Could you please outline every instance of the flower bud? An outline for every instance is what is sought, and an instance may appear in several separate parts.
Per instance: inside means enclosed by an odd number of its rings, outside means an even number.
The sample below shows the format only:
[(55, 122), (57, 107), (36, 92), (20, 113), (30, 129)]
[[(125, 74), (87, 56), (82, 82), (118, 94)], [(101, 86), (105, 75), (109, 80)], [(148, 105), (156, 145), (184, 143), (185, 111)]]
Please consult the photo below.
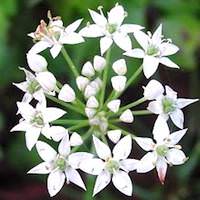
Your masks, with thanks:
[(115, 76), (111, 78), (111, 80), (112, 86), (115, 91), (119, 92), (123, 91), (126, 85), (126, 80), (128, 79), (124, 76)]
[(27, 61), (29, 66), (32, 71), (36, 72), (36, 73), (45, 71), (47, 70), (47, 66), (48, 64), (45, 58), (42, 56), (38, 54), (30, 53), (28, 53), (27, 56)]
[(117, 61), (113, 63), (112, 67), (115, 73), (117, 73), (119, 75), (125, 75), (127, 71), (126, 61), (123, 59), (119, 59), (121, 60), (117, 60)]
[(87, 77), (91, 77), (95, 75), (95, 72), (93, 67), (91, 63), (92, 62), (86, 62), (83, 66), (81, 73), (83, 75)]
[(89, 84), (97, 90), (95, 91), (98, 91), (102, 85), (102, 80), (98, 77)]
[(82, 144), (83, 142), (82, 138), (81, 137), (78, 133), (75, 132), (71, 135), (70, 140), (70, 145), (73, 146), (78, 146)]
[(81, 76), (78, 76), (76, 79), (76, 83), (79, 90), (84, 91), (86, 86), (89, 84), (89, 79), (85, 77)]
[(88, 98), (92, 96), (95, 96), (97, 92), (97, 89), (93, 87), (89, 84), (89, 85), (86, 86), (84, 94), (85, 98)]
[(102, 57), (97, 55), (96, 57), (95, 55), (93, 62), (94, 68), (97, 72), (101, 72), (104, 68), (106, 65), (106, 60)]
[(85, 112), (88, 118), (92, 118), (96, 113), (96, 109), (91, 108), (87, 108), (86, 106), (85, 111)]
[(74, 90), (67, 84), (65, 84), (61, 89), (59, 93), (58, 98), (59, 99), (66, 102), (73, 102), (75, 99), (76, 98)]
[(55, 90), (56, 86), (56, 79), (52, 73), (47, 71), (45, 72), (41, 72), (37, 74), (36, 79), (44, 90), (48, 92), (51, 92)]
[(117, 143), (119, 140), (121, 136), (121, 130), (111, 130), (107, 132), (108, 137), (113, 143)]
[(96, 98), (94, 97), (96, 96), (91, 96), (88, 100), (86, 104), (87, 107), (90, 108), (98, 108), (99, 104)]
[(118, 112), (120, 105), (121, 101), (118, 99), (114, 100), (113, 100), (108, 103), (107, 106), (111, 111), (115, 113)]
[(120, 117), (120, 120), (126, 123), (132, 123), (134, 119), (133, 115), (130, 109), (128, 109), (122, 113)]

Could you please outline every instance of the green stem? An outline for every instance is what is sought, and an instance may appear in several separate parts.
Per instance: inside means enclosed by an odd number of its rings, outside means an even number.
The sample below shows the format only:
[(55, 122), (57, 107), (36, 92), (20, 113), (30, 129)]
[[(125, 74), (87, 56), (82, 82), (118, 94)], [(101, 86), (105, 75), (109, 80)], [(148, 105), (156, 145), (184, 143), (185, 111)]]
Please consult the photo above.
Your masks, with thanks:
[(78, 124), (79, 125), (70, 126), (72, 127), (68, 128), (68, 131), (72, 131), (85, 127), (89, 126), (88, 119), (87, 122), (83, 122)]
[(84, 111), (83, 111), (80, 109), (70, 104), (66, 103), (61, 100), (57, 99), (57, 98), (47, 94), (45, 96), (52, 101), (58, 104), (63, 106), (64, 107), (74, 111), (83, 115), (84, 116), (86, 116)]
[(62, 52), (64, 58), (68, 64), (75, 77), (78, 77), (79, 76), (79, 72), (77, 71), (76, 67), (68, 54), (64, 47), (61, 49), (61, 53)]
[(61, 120), (56, 120), (52, 122), (52, 124), (63, 125), (76, 125), (84, 122), (88, 122), (88, 120), (77, 120), (63, 119), (59, 119)]
[(155, 114), (151, 112), (148, 110), (140, 110), (136, 111), (132, 111), (133, 115), (148, 115)]
[(109, 66), (110, 56), (111, 50), (110, 48), (107, 52), (106, 57), (106, 64), (103, 75), (103, 81), (101, 90), (100, 101), (100, 108), (102, 108), (104, 102), (104, 98), (105, 94), (106, 86), (108, 76)]

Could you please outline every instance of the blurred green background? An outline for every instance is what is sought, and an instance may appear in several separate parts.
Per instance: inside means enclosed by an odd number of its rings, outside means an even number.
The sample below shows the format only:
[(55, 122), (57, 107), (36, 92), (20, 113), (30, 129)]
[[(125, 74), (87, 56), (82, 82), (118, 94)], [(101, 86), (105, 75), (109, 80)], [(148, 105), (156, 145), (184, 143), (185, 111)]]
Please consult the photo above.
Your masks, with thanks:
[[(49, 199), (46, 188), (46, 176), (29, 176), (25, 173), (31, 168), (41, 161), (35, 151), (29, 152), (26, 148), (24, 142), (24, 134), (17, 133), (12, 134), (8, 131), (17, 123), (16, 110), (16, 101), (21, 99), (22, 93), (12, 85), (12, 82), (19, 82), (24, 80), (24, 75), (17, 67), (26, 67), (26, 52), (31, 48), (32, 44), (31, 39), (27, 37), (27, 34), (34, 31), (41, 19), (47, 20), (46, 14), (47, 10), (51, 10), (54, 16), (62, 16), (65, 26), (80, 18), (84, 18), (83, 27), (90, 18), (87, 9), (95, 9), (100, 5), (104, 6), (104, 10), (107, 11), (115, 5), (116, 1), (112, 0), (30, 0), (0, 0), (0, 94), (1, 98), (0, 105), (0, 200), (32, 200)], [(179, 46), (181, 50), (172, 59), (181, 66), (181, 70), (176, 71), (161, 67), (156, 77), (173, 87), (181, 97), (196, 98), (200, 98), (200, 0), (195, 0), (118, 0), (118, 3), (122, 4), (128, 12), (127, 22), (139, 24), (145, 26), (147, 30), (154, 30), (159, 23), (163, 23), (163, 27), (165, 36), (173, 39), (173, 42)], [(184, 147), (184, 150), (190, 158), (186, 165), (174, 167), (169, 169), (167, 176), (166, 184), (162, 187), (159, 183), (155, 171), (143, 175), (141, 174), (131, 173), (134, 184), (134, 196), (130, 198), (126, 198), (110, 186), (98, 195), (95, 199), (103, 200), (118, 200), (122, 199), (149, 200), (195, 200), (200, 199), (200, 128), (199, 124), (200, 120), (200, 108), (199, 103), (191, 106), (185, 110), (186, 119), (185, 126), (190, 129), (181, 143)], [(94, 39), (89, 40), (87, 39), (85, 43), (71, 47), (66, 47), (76, 64), (80, 67), (86, 60), (92, 60), (92, 56), (99, 53), (99, 41)], [(93, 179), (89, 178), (87, 181), (89, 184), (88, 192), (86, 193), (75, 187), (65, 185), (61, 192), (57, 196), (51, 199), (87, 200), (92, 199), (91, 192), (93, 185)], [(70, 81), (69, 71), (61, 55), (57, 59), (52, 60), (48, 51), (43, 54), (49, 59), (49, 69), (54, 72), (57, 78), (63, 82)], [(144, 117), (136, 120), (132, 128), (139, 135), (150, 135), (155, 117)], [(124, 102), (141, 97), (142, 93), (141, 86), (147, 83), (142, 75), (137, 86), (132, 86), (123, 96)], [(129, 75), (135, 71), (139, 65), (140, 61), (127, 58), (129, 65)], [(133, 150), (133, 156), (140, 159), (143, 153), (134, 143)], [(121, 51), (114, 49), (112, 53), (113, 60), (120, 58)], [(71, 84), (75, 84), (72, 80)]]

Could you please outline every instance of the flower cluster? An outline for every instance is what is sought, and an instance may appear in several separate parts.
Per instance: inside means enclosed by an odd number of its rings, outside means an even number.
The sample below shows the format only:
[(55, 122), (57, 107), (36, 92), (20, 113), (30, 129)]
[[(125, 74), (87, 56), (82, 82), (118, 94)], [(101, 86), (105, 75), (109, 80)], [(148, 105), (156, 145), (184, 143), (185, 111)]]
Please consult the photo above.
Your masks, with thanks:
[[(17, 102), (18, 112), (21, 117), (18, 124), (10, 131), (24, 131), (27, 149), (31, 150), (35, 146), (43, 162), (30, 170), (28, 174), (48, 174), (47, 186), (50, 196), (54, 196), (60, 191), (66, 180), (67, 184), (74, 183), (86, 191), (86, 187), (80, 175), (79, 170), (97, 176), (94, 188), (93, 195), (97, 194), (111, 182), (121, 192), (128, 196), (132, 196), (132, 182), (129, 176), (129, 172), (145, 173), (156, 168), (160, 182), (164, 183), (168, 165), (179, 165), (184, 163), (187, 159), (178, 143), (188, 130), (184, 126), (184, 116), (181, 109), (199, 99), (192, 99), (178, 98), (176, 92), (168, 86), (163, 87), (161, 83), (153, 79), (148, 82), (141, 98), (126, 105), (121, 101), (120, 96), (134, 81), (142, 71), (148, 80), (155, 73), (160, 63), (171, 68), (180, 68), (167, 57), (175, 53), (180, 49), (169, 39), (164, 39), (161, 24), (153, 34), (149, 32), (144, 33), (144, 27), (134, 24), (122, 24), (127, 14), (121, 5), (117, 5), (109, 11), (106, 19), (101, 6), (98, 12), (91, 10), (89, 12), (94, 23), (90, 24), (78, 31), (82, 18), (65, 27), (60, 17), (53, 17), (48, 12), (49, 24), (42, 19), (35, 32), (28, 34), (36, 42), (27, 54), (27, 63), (31, 71), (20, 67), (26, 76), (26, 81), (13, 84), (25, 93), (21, 102)], [(76, 67), (65, 49), (64, 44), (76, 44), (84, 42), (89, 37), (100, 38), (100, 55), (94, 55), (93, 62), (87, 61), (80, 70)], [(72, 88), (68, 83), (61, 84), (49, 70), (47, 61), (40, 53), (50, 47), (50, 53), (54, 59), (61, 52), (73, 74), (76, 88)], [(134, 124), (134, 117), (151, 114), (159, 115), (154, 124), (152, 133), (153, 139), (134, 135), (129, 131), (125, 130), (123, 123)], [(110, 55), (113, 42), (122, 50), (123, 55), (143, 59), (142, 65), (127, 79), (128, 67), (125, 58), (118, 58), (111, 62)], [(139, 161), (130, 157), (133, 140), (147, 153)], [(58, 153), (46, 142), (41, 141), (40, 134), (55, 142), (59, 142)], [(79, 152), (79, 148), (91, 138), (92, 142), (90, 152)], [(143, 110), (132, 110), (138, 105), (150, 100), (147, 107)], [(170, 119), (178, 130), (170, 134), (168, 123)], [(142, 48), (133, 48), (131, 39), (133, 36)], [(63, 108), (47, 106), (48, 100)], [(113, 90), (106, 99), (108, 88), (111, 84)], [(112, 153), (109, 146), (110, 141), (115, 144)], [(71, 116), (67, 115), (69, 110), (79, 114)], [(109, 81), (109, 70), (113, 70), (113, 75)], [(96, 154), (91, 153), (93, 144)], [(73, 120), (72, 116), (78, 116)]]

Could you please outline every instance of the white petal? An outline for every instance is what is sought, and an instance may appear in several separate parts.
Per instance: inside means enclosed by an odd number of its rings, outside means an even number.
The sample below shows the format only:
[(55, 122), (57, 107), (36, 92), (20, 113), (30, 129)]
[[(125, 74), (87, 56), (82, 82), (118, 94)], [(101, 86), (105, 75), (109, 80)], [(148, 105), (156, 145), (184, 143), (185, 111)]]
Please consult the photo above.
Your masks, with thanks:
[(136, 48), (131, 50), (130, 50), (124, 53), (124, 55), (131, 57), (138, 58), (144, 58), (145, 54), (145, 53), (142, 49)]
[(30, 151), (37, 142), (40, 135), (41, 130), (40, 128), (36, 128), (32, 127), (28, 129), (25, 134), (26, 144), (27, 147), (29, 151)]
[(65, 157), (65, 156), (69, 155), (71, 148), (70, 149), (70, 144), (68, 135), (64, 137), (63, 138), (60, 143), (58, 147), (58, 150), (59, 154)]
[(112, 66), (112, 67), (116, 74), (117, 73), (119, 75), (125, 75), (127, 71), (126, 61), (124, 59), (120, 59), (116, 61), (115, 61)]
[(51, 47), (50, 52), (53, 58), (56, 58), (60, 52), (62, 48), (62, 45), (60, 44), (54, 44), (52, 48)]
[(159, 58), (158, 58), (151, 56), (147, 56), (147, 54), (144, 58), (143, 63), (143, 70), (144, 74), (147, 79), (151, 77), (156, 71), (158, 67), (159, 63)]
[(179, 68), (179, 66), (173, 62), (168, 58), (167, 57), (164, 57), (160, 58), (159, 62), (164, 65), (172, 68)]
[(71, 32), (75, 32), (77, 30), (81, 23), (83, 19), (79, 19), (73, 22), (73, 23), (69, 25), (65, 28), (65, 32), (70, 33)]
[(167, 56), (175, 54), (178, 50), (179, 52), (179, 48), (175, 45), (168, 42), (165, 42), (160, 45), (161, 55), (163, 56)]
[(117, 45), (119, 47), (123, 50), (126, 51), (128, 51), (132, 49), (132, 45), (130, 37), (126, 34), (122, 33), (120, 33), (116, 32), (113, 37), (114, 41)]
[(189, 105), (198, 101), (200, 100), (198, 99), (190, 99), (182, 98), (178, 98), (176, 102), (176, 103), (178, 107), (179, 109), (180, 107), (180, 109), (185, 107)]
[(18, 88), (24, 92), (26, 92), (27, 91), (28, 83), (27, 81), (23, 81), (25, 82), (17, 83), (13, 83), (13, 85), (14, 85)]
[(105, 163), (100, 159), (94, 158), (92, 159), (86, 159), (81, 162), (80, 162), (79, 166), (81, 170), (89, 174), (95, 175), (99, 175), (102, 171), (104, 169)]
[(34, 114), (35, 113), (35, 109), (29, 104), (24, 102), (17, 102), (18, 112), (19, 113), (21, 114), (24, 119), (28, 120), (32, 119), (31, 118)]
[(145, 88), (144, 86), (144, 97), (149, 100), (152, 100), (157, 98), (163, 94), (164, 93), (164, 89), (161, 83), (156, 80), (153, 80), (149, 81), (149, 82)]
[(101, 55), (103, 55), (111, 46), (113, 42), (114, 41), (110, 38), (108, 37), (104, 37), (100, 39), (100, 45)]
[(46, 72), (48, 71), (45, 72), (41, 72), (37, 74), (36, 79), (44, 90), (48, 92), (54, 91), (56, 87), (56, 79), (54, 75), (50, 72)]
[(119, 191), (128, 196), (131, 196), (132, 194), (133, 189), (132, 187), (132, 183), (130, 178), (126, 172), (120, 170), (118, 171), (113, 174), (112, 181), (114, 185)]
[(156, 168), (160, 182), (163, 184), (164, 184), (166, 174), (167, 170), (167, 164), (164, 158), (160, 157), (160, 159), (159, 157), (156, 163)]
[(132, 145), (132, 140), (130, 135), (126, 135), (128, 136), (123, 137), (115, 146), (113, 150), (113, 153), (114, 159), (120, 160), (122, 159), (126, 159), (129, 155), (131, 153)]
[(169, 98), (173, 99), (175, 102), (177, 99), (177, 91), (176, 93), (173, 89), (166, 85), (165, 88), (168, 99)]
[(160, 44), (161, 43), (162, 35), (162, 24), (160, 24), (153, 34), (152, 36), (152, 40), (154, 44)]
[(99, 157), (100, 158), (104, 160), (105, 160), (111, 157), (111, 152), (109, 147), (101, 141), (95, 136), (93, 134), (93, 140), (95, 147), (96, 152)]
[(122, 92), (124, 89), (126, 85), (127, 78), (124, 76), (113, 76), (111, 79), (112, 86), (114, 90), (118, 92)]
[(123, 24), (120, 28), (121, 31), (127, 33), (133, 33), (140, 30), (144, 28), (144, 27), (141, 26), (136, 24)]
[(107, 106), (111, 111), (115, 113), (118, 112), (121, 102), (121, 100), (120, 99), (116, 99), (114, 100), (113, 100), (109, 102), (108, 102)]
[(65, 173), (67, 177), (68, 180), (73, 183), (77, 185), (85, 190), (86, 190), (85, 185), (80, 175), (77, 170), (70, 168), (66, 170)]
[(46, 108), (43, 112), (43, 117), (46, 122), (51, 122), (61, 117), (65, 114), (66, 114), (66, 111), (63, 110), (58, 108), (53, 107), (50, 107)]
[(32, 70), (35, 72), (41, 72), (47, 70), (47, 66), (48, 64), (45, 58), (42, 56), (38, 54), (28, 53), (27, 56), (27, 61), (30, 68)]
[(22, 99), (22, 102), (29, 103), (32, 101), (33, 97), (34, 96), (29, 93), (25, 93)]
[(120, 168), (127, 172), (132, 171), (137, 169), (137, 166), (139, 161), (135, 159), (126, 159), (121, 161), (120, 162)]
[(58, 142), (64, 137), (69, 134), (68, 133), (67, 131), (64, 127), (60, 126), (50, 126), (52, 127), (48, 128), (47, 133), (48, 131), (47, 135), (49, 135), (54, 141)]
[(51, 172), (52, 168), (51, 164), (47, 162), (43, 162), (38, 165), (34, 167), (26, 173), (30, 174), (47, 174)]
[(111, 130), (107, 132), (107, 135), (110, 140), (114, 143), (117, 143), (119, 140), (121, 136), (121, 130)]
[(58, 98), (59, 99), (66, 102), (73, 102), (75, 100), (76, 96), (74, 91), (68, 84), (64, 84), (59, 93)]
[(169, 139), (169, 144), (174, 145), (175, 145), (180, 141), (187, 131), (187, 129), (182, 129), (184, 130), (181, 130), (174, 132), (171, 134), (170, 135), (168, 139)]
[(36, 145), (36, 149), (37, 149), (39, 155), (44, 161), (49, 162), (53, 161), (56, 157), (57, 153), (56, 152), (51, 146), (44, 142), (40, 141), (38, 141)]
[(68, 161), (70, 165), (71, 166), (75, 169), (81, 168), (80, 167), (81, 162), (82, 162), (86, 161), (84, 160), (92, 159), (94, 155), (90, 153), (84, 152), (75, 152), (77, 153), (73, 153), (69, 155), (68, 160)]
[(48, 191), (51, 197), (55, 196), (61, 189), (63, 187), (65, 180), (65, 174), (60, 171), (53, 171), (53, 172), (49, 174), (47, 181), (47, 183)]
[(100, 26), (105, 26), (107, 23), (107, 19), (106, 19), (104, 15), (103, 17), (103, 15), (98, 13), (94, 11), (89, 9), (89, 12), (92, 18), (92, 19), (94, 22), (95, 23)]
[(121, 25), (125, 17), (125, 13), (124, 8), (120, 5), (116, 5), (115, 7), (111, 9), (108, 13), (108, 23), (111, 24)]
[(149, 36), (143, 32), (141, 31), (136, 31), (135, 33), (134, 31), (134, 36), (137, 41), (144, 50), (147, 50), (148, 46)]
[(163, 113), (163, 109), (162, 102), (158, 100), (157, 101), (153, 101), (149, 103), (147, 109), (153, 113), (158, 114), (159, 114)]
[(150, 171), (155, 168), (156, 160), (157, 160), (156, 155), (152, 152), (148, 152), (147, 154), (143, 156), (141, 160), (138, 162), (137, 169), (137, 173), (145, 173)]
[(153, 134), (154, 138), (157, 142), (158, 143), (162, 143), (165, 139), (169, 137), (169, 132), (170, 134), (169, 128), (166, 121), (163, 117), (159, 116), (156, 121), (153, 128)]
[(26, 131), (30, 126), (30, 125), (26, 123), (28, 122), (23, 121), (22, 122), (18, 122), (20, 123), (18, 124), (11, 129), (10, 132), (17, 131)]
[(91, 77), (95, 75), (95, 72), (91, 62), (87, 61), (89, 62), (86, 62), (83, 66), (81, 73), (83, 75), (87, 77)]
[(184, 120), (184, 116), (183, 112), (179, 109), (176, 109), (175, 111), (170, 114), (170, 117), (173, 122), (178, 128), (183, 129)]
[(135, 137), (134, 139), (140, 147), (146, 151), (150, 151), (154, 149), (155, 144), (151, 138), (139, 137)]
[(95, 96), (91, 96), (87, 101), (86, 106), (89, 108), (98, 108), (99, 107), (99, 103), (96, 98)]
[(89, 79), (85, 77), (81, 76), (78, 76), (76, 79), (76, 83), (79, 90), (83, 91), (89, 82)]
[(94, 38), (103, 36), (105, 35), (104, 33), (104, 29), (103, 29), (99, 26), (95, 24), (90, 24), (92, 25), (89, 25), (84, 28), (80, 30), (79, 34), (84, 37), (90, 37)]
[(170, 163), (174, 165), (180, 165), (184, 163), (187, 159), (183, 151), (182, 151), (178, 149), (172, 148), (174, 149), (170, 149), (167, 154), (166, 157), (169, 162)]
[(126, 123), (131, 123), (135, 120), (134, 119), (133, 115), (130, 109), (125, 110), (122, 114), (121, 113), (120, 120)]
[(78, 44), (84, 42), (84, 41), (83, 37), (79, 34), (74, 32), (68, 33), (66, 33), (64, 32), (59, 40), (60, 43), (63, 44)]
[(88, 118), (91, 118), (96, 114), (97, 110), (93, 108), (87, 108), (86, 106), (85, 111), (85, 112)]
[(83, 141), (81, 137), (78, 133), (74, 132), (73, 133), (70, 138), (70, 145), (73, 146), (78, 146), (84, 143), (83, 142)]
[(49, 43), (44, 41), (40, 41), (35, 44), (34, 45), (29, 51), (28, 53), (30, 53), (37, 54), (41, 52), (49, 47), (53, 46)]
[(96, 55), (94, 58), (93, 62), (94, 68), (97, 72), (101, 72), (105, 67), (106, 66), (106, 62), (105, 58), (100, 56)]
[(93, 192), (93, 196), (94, 196), (102, 190), (109, 184), (111, 180), (111, 176), (109, 172), (107, 171), (102, 171), (102, 173), (98, 176), (97, 177), (94, 188)]

